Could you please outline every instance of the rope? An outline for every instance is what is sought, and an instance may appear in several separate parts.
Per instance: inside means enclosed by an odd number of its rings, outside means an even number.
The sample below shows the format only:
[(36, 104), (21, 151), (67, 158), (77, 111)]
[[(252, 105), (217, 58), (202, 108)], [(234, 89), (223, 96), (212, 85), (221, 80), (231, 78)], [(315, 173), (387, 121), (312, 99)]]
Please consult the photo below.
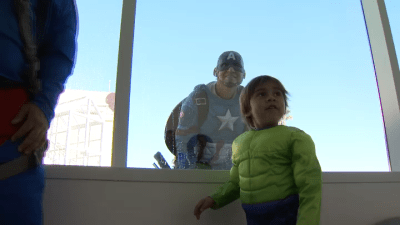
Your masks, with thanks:
[(20, 33), (24, 46), (25, 57), (28, 62), (28, 66), (23, 73), (24, 79), (27, 84), (28, 91), (30, 95), (31, 99), (41, 90), (41, 83), (39, 79), (37, 74), (40, 69), (40, 61), (37, 57), (37, 47), (33, 36), (31, 24), (32, 24), (31, 15), (33, 16), (31, 9), (31, 4), (30, 0), (14, 0), (14, 4), (18, 20)]

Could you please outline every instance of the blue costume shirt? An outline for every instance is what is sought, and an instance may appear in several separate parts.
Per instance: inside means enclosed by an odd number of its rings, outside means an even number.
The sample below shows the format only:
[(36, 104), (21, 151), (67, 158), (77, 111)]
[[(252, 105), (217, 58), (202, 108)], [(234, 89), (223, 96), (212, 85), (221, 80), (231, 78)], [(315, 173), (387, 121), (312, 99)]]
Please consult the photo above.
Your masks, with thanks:
[[(240, 112), (239, 97), (243, 87), (239, 86), (235, 96), (231, 99), (227, 100), (219, 97), (211, 91), (215, 86), (216, 82), (212, 82), (207, 85), (197, 85), (194, 90), (182, 103), (181, 113), (178, 125), (178, 130), (187, 130), (194, 126), (198, 126), (198, 111), (196, 103), (193, 99), (197, 91), (205, 91), (207, 95), (209, 107), (207, 118), (200, 128), (200, 134), (206, 135), (208, 140), (203, 156), (200, 161), (209, 163), (212, 169), (217, 170), (230, 170), (232, 166), (232, 152), (231, 148), (233, 140), (245, 131), (246, 125), (243, 123)], [(177, 169), (194, 169), (197, 159), (198, 149), (194, 144), (193, 138), (199, 133), (192, 133), (185, 135), (176, 135), (177, 155), (178, 155), (177, 164)], [(219, 149), (219, 153), (217, 153), (217, 142), (224, 142)]]

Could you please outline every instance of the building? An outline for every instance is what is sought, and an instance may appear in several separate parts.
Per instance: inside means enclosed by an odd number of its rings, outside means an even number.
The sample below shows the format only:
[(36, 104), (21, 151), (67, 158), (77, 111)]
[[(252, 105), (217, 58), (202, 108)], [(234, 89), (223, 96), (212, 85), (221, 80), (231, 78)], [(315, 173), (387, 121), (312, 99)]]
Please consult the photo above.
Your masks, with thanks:
[(88, 91), (78, 90), (65, 90), (60, 96), (55, 111), (55, 116), (48, 131), (49, 148), (44, 159), (44, 164), (72, 165), (91, 166), (111, 166), (113, 128), (115, 93), (109, 92)]

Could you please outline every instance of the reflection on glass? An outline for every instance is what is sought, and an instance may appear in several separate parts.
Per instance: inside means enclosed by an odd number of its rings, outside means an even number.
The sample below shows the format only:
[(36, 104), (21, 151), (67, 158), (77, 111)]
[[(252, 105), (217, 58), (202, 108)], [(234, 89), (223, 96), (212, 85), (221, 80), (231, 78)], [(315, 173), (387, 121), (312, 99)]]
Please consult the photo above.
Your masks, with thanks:
[[(128, 146), (128, 167), (148, 168), (161, 167), (156, 165), (154, 155), (160, 152), (172, 169), (176, 157), (178, 162), (180, 156), (167, 148), (164, 139), (166, 123), (174, 107), (191, 93), (198, 84), (210, 85), (210, 81), (218, 82), (213, 72), (217, 65), (217, 57), (223, 52), (231, 50), (240, 53), (245, 63), (246, 76), (240, 85), (244, 86), (253, 78), (260, 75), (270, 75), (280, 80), (291, 93), (290, 114), (284, 120), (287, 126), (299, 127), (312, 137), (316, 147), (316, 152), (323, 171), (389, 171), (388, 165), (383, 124), (377, 85), (373, 68), (364, 19), (360, 2), (354, 1), (343, 2), (339, 4), (326, 1), (313, 1), (308, 4), (292, 0), (282, 2), (260, 1), (249, 3), (232, 4), (227, 1), (191, 3), (181, 0), (170, 2), (154, 0), (150, 1), (138, 1), (135, 22), (135, 34), (133, 51)], [(222, 166), (224, 159), (230, 158), (229, 141), (223, 143), (219, 142), (222, 138), (213, 138), (212, 134), (204, 134), (203, 143), (193, 134), (180, 143), (176, 140), (176, 153), (180, 146), (188, 148), (186, 164), (176, 164), (177, 168), (206, 169), (212, 165), (200, 164), (203, 160), (210, 164), (218, 148), (223, 157), (215, 160), (217, 169), (230, 169)], [(200, 129), (219, 129), (225, 123), (224, 128), (220, 131), (228, 131), (232, 123), (234, 129), (241, 121), (241, 117), (232, 110), (225, 109), (215, 116), (215, 122), (205, 122)], [(230, 14), (221, 13), (221, 8)], [(189, 125), (182, 130), (191, 130)]]
[(76, 2), (79, 15), (79, 24), (77, 52), (75, 67), (71, 76), (68, 80), (65, 91), (60, 95), (55, 111), (55, 115), (48, 132), (49, 148), (44, 159), (44, 164), (93, 166), (111, 166), (111, 154), (113, 133), (115, 90), (116, 70), (117, 66), (119, 37), (121, 20), (122, 0), (112, 2), (104, 0), (98, 1), (94, 4), (89, 1), (80, 0)]

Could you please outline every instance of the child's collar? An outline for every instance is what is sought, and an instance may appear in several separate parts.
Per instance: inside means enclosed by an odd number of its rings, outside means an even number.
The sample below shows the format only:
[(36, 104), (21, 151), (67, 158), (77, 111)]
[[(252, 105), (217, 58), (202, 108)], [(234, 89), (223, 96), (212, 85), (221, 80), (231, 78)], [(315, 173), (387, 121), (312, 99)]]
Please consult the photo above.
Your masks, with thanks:
[(281, 125), (276, 125), (278, 126), (268, 126), (263, 128), (257, 129), (256, 127), (255, 131), (265, 130), (268, 129), (280, 126)]

